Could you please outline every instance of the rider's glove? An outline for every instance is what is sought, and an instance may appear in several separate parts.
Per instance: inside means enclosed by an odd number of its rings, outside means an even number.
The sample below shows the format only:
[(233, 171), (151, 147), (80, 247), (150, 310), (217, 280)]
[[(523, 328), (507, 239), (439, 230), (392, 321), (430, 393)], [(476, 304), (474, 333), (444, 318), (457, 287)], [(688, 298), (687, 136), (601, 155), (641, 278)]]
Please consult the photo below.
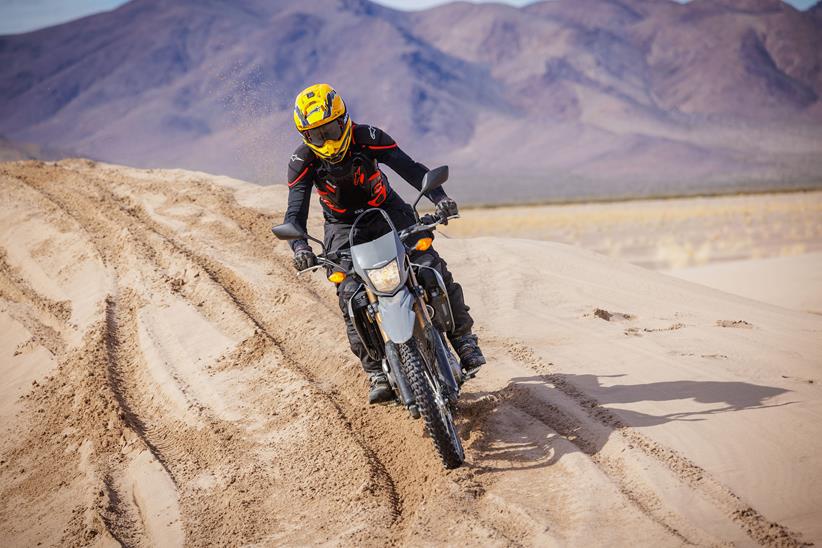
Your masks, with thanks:
[(293, 250), (294, 250), (293, 264), (296, 270), (301, 271), (316, 265), (317, 263), (317, 258), (306, 241), (299, 241), (295, 243)]
[(449, 197), (445, 197), (436, 204), (436, 214), (443, 220), (443, 224), (447, 224), (449, 218), (458, 215), (458, 206), (456, 202)]

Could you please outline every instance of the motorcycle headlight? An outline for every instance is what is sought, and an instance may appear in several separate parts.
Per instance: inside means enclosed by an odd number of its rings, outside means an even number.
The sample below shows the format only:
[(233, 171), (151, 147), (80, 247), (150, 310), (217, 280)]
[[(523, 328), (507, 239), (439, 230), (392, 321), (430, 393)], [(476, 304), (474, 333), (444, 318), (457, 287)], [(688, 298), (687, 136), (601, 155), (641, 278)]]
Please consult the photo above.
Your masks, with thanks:
[(382, 267), (375, 269), (367, 270), (368, 277), (377, 291), (388, 293), (395, 289), (400, 283), (400, 275), (396, 259)]

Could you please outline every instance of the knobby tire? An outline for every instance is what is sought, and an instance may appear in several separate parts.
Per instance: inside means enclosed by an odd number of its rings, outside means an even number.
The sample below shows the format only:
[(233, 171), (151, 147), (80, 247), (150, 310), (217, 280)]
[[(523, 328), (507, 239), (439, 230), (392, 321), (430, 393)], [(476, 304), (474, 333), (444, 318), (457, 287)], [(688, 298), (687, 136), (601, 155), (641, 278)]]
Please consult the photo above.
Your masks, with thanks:
[[(452, 469), (459, 467), (464, 461), (463, 451), (459, 439), (453, 439), (437, 405), (432, 387), (426, 377), (426, 367), (423, 361), (415, 340), (412, 339), (406, 343), (399, 345), (400, 355), (403, 371), (414, 395), (418, 409), (424, 421), (426, 430), (431, 437), (445, 468)], [(451, 428), (455, 428), (451, 419)]]

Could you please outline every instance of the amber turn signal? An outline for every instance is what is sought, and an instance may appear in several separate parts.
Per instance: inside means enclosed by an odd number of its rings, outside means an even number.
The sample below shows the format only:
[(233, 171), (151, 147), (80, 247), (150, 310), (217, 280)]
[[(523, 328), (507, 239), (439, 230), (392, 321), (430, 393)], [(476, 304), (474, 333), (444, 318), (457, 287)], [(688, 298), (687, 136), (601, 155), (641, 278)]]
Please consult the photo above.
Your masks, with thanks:
[(329, 281), (334, 283), (337, 284), (341, 283), (346, 277), (346, 274), (342, 272), (338, 271), (331, 273), (331, 275), (327, 277)]
[(433, 239), (429, 237), (430, 238), (422, 238), (417, 241), (415, 245), (415, 249), (419, 251), (426, 251), (431, 247)]

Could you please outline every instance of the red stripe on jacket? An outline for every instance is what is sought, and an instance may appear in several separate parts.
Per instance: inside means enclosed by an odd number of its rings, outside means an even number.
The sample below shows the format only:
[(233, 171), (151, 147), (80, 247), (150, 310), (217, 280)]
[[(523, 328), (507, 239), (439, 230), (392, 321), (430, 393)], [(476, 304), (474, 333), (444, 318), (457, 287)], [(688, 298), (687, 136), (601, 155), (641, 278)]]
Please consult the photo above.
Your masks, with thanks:
[(294, 181), (288, 183), (288, 187), (291, 188), (299, 182), (305, 175), (309, 169), (310, 166), (306, 166), (304, 169)]
[(347, 212), (347, 208), (338, 208), (334, 206), (332, 202), (328, 199), (324, 197), (320, 197), (321, 201), (330, 209), (335, 212), (339, 213), (343, 213)]

